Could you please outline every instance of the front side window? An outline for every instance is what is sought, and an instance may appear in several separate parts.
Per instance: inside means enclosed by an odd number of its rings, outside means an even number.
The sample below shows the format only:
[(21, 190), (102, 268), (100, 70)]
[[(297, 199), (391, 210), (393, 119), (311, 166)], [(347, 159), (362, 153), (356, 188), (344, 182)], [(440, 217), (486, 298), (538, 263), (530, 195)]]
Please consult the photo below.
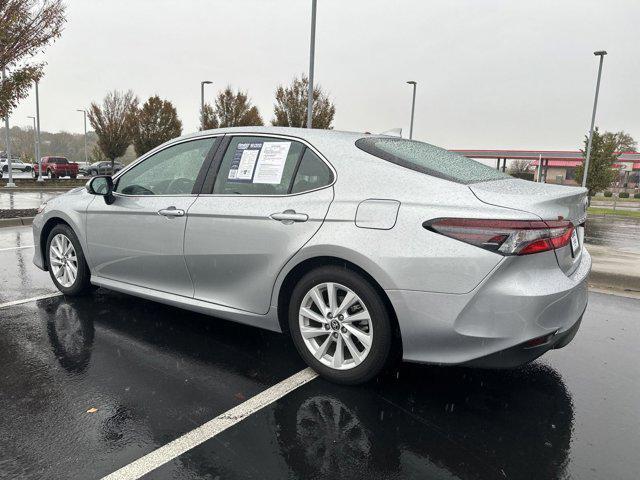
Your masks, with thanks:
[(211, 137), (182, 143), (167, 148), (149, 157), (123, 174), (118, 179), (115, 191), (127, 195), (187, 195), (191, 194), (201, 168), (216, 139)]
[(216, 179), (213, 194), (269, 195), (284, 195), (288, 194), (296, 168), (306, 147), (299, 142), (287, 139), (266, 137), (237, 136), (232, 138), (222, 160)]
[(510, 176), (495, 169), (458, 154), (426, 143), (394, 137), (367, 137), (356, 140), (356, 146), (367, 153), (390, 162), (418, 172), (458, 183), (468, 184), (486, 181), (511, 178)]

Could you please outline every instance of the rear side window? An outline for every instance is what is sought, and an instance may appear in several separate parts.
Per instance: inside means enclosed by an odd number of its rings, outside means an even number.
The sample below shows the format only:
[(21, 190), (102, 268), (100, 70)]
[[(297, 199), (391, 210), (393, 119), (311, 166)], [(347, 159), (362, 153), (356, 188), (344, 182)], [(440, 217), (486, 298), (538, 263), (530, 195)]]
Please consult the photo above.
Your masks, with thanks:
[(426, 143), (399, 138), (387, 137), (368, 137), (356, 140), (356, 146), (367, 153), (390, 162), (418, 172), (458, 183), (467, 184), (502, 179), (511, 178), (510, 176), (490, 167), (463, 156)]
[(312, 190), (326, 186), (332, 183), (333, 179), (333, 174), (327, 165), (311, 150), (307, 148), (304, 154), (294, 180), (291, 193), (300, 193), (306, 191)]

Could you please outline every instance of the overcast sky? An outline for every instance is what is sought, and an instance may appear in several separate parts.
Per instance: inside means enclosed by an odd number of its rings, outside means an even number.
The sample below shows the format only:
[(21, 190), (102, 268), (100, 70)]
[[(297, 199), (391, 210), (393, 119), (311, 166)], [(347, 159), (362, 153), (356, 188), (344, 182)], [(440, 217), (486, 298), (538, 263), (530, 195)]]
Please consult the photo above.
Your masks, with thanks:
[[(577, 149), (589, 126), (597, 69), (593, 50), (607, 49), (596, 125), (607, 130), (625, 130), (640, 141), (640, 0), (497, 1), (493, 0), (442, 1), (318, 0), (316, 52), (316, 80), (336, 102), (335, 129), (378, 132), (401, 126), (408, 135), (411, 91), (405, 80), (418, 81), (414, 138), (448, 148), (482, 148)], [(132, 89), (142, 101), (155, 93), (174, 102), (187, 134), (197, 128), (201, 79), (212, 80), (205, 93), (210, 101), (218, 89), (227, 85), (247, 91), (266, 121), (272, 120), (274, 88), (308, 69), (310, 0), (68, 0), (68, 21), (62, 37), (43, 55), (48, 64), (40, 88), (42, 130), (82, 132), (82, 114), (74, 111), (102, 98), (109, 89)], [(36, 106), (33, 95), (24, 100), (12, 116), (12, 124), (27, 126)]]

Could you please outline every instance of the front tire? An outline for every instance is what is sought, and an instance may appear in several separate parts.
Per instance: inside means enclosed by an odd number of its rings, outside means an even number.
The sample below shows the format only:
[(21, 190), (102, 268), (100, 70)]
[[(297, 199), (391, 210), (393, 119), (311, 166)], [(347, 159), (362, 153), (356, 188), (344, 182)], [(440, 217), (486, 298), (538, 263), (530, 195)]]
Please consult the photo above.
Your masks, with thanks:
[(313, 270), (305, 275), (293, 289), (289, 310), (289, 326), (294, 344), (306, 363), (322, 376), (336, 383), (353, 385), (365, 382), (376, 376), (385, 366), (391, 349), (392, 331), (388, 312), (382, 299), (368, 280), (354, 271), (343, 267), (329, 266)]
[(50, 275), (58, 290), (66, 295), (75, 296), (83, 294), (90, 290), (90, 273), (79, 240), (69, 225), (58, 224), (51, 231), (47, 239), (46, 247), (47, 263)]

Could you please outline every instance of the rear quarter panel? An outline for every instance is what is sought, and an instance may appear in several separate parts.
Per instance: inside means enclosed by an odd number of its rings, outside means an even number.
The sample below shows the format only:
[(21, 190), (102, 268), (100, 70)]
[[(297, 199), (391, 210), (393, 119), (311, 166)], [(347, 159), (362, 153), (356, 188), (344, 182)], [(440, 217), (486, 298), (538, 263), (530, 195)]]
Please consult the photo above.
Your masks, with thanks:
[[(533, 220), (537, 218), (529, 213), (485, 204), (478, 200), (467, 186), (431, 177), (382, 160), (365, 153), (355, 147), (348, 149), (346, 147), (334, 153), (323, 152), (336, 168), (338, 177), (334, 186), (335, 196), (324, 223), (318, 232), (310, 241), (286, 266), (281, 276), (305, 259), (317, 256), (333, 256), (352, 262), (365, 270), (386, 290), (412, 290), (447, 293), (466, 293), (472, 291), (504, 258), (499, 255), (434, 233), (422, 227), (425, 221), (441, 217), (503, 218)], [(355, 221), (359, 204), (366, 199), (396, 200), (400, 203), (396, 223), (389, 229), (360, 228)]]

